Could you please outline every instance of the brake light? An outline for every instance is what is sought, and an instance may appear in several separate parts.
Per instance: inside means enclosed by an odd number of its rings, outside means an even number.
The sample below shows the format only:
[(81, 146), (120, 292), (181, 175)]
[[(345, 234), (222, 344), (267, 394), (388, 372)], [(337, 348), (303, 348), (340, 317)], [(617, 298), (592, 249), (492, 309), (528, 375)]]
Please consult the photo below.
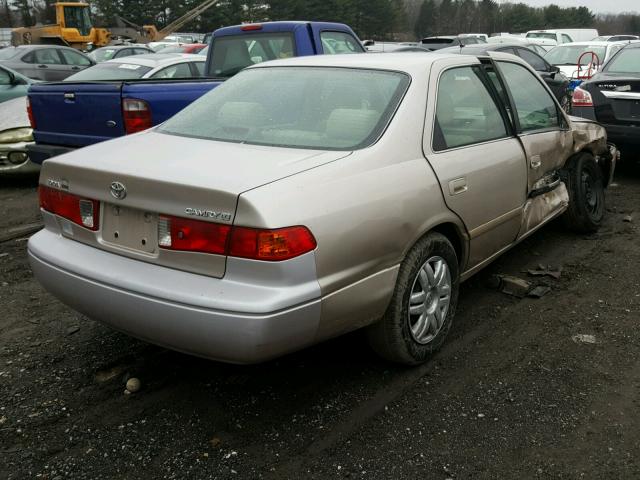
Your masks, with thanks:
[(308, 252), (316, 248), (317, 244), (315, 239), (309, 230), (303, 226), (298, 226), (269, 230), (224, 225), (172, 216), (160, 215), (158, 226), (158, 243), (161, 248), (173, 250), (203, 252), (266, 261), (279, 261), (293, 258)]
[(36, 130), (36, 124), (35, 119), (31, 105), (31, 103), (29, 97), (26, 97), (26, 105), (28, 117), (30, 124), (32, 129)]
[(593, 106), (593, 100), (591, 94), (587, 91), (577, 86), (574, 90), (572, 98), (572, 106), (582, 107)]
[(260, 30), (263, 28), (262, 24), (247, 24), (242, 26), (241, 27), (241, 31), (253, 31)]
[(306, 253), (316, 248), (316, 241), (310, 231), (304, 226), (295, 226), (272, 230), (268, 230), (240, 227), (236, 227), (232, 229), (229, 251), (230, 256), (270, 261), (286, 260)]
[(58, 215), (95, 232), (99, 227), (99, 215), (100, 203), (95, 200), (83, 198), (66, 192), (49, 187), (43, 186), (39, 186), (39, 202), (42, 209), (54, 214)]
[(160, 247), (165, 249), (200, 252), (216, 254), (225, 254), (226, 250), (228, 237), (231, 226), (187, 219), (169, 216), (160, 216), (158, 226), (158, 242)]
[(151, 110), (148, 104), (143, 100), (128, 98), (122, 99), (122, 107), (124, 126), (126, 134), (133, 134), (147, 129), (152, 127), (152, 119)]

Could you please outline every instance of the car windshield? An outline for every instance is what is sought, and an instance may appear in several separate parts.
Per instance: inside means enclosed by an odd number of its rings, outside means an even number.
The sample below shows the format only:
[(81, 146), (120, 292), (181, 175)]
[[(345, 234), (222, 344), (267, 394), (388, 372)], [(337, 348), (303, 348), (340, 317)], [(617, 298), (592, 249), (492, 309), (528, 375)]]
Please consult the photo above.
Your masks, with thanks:
[[(579, 60), (582, 55), (588, 52), (592, 52), (597, 55), (600, 65), (605, 60), (606, 48), (602, 46), (578, 45), (563, 45), (555, 47), (548, 52), (544, 57), (551, 65), (577, 65)], [(592, 63), (592, 56), (587, 54), (582, 57), (581, 64), (586, 65)]]
[(554, 33), (538, 32), (530, 32), (532, 33), (527, 33), (526, 38), (535, 38), (544, 39), (557, 40), (556, 34)]
[(117, 49), (107, 48), (101, 48), (90, 53), (89, 56), (97, 62), (103, 62), (109, 60), (113, 58), (117, 52)]
[(128, 63), (107, 62), (98, 64), (68, 77), (63, 81), (89, 81), (112, 80), (125, 80), (142, 78), (152, 68), (144, 66)]
[(611, 73), (625, 73), (640, 74), (640, 48), (633, 48), (631, 49), (625, 49), (619, 52), (608, 64), (605, 71)]
[(20, 50), (16, 48), (12, 47), (10, 47), (6, 48), (0, 49), (0, 60), (7, 60), (12, 58), (18, 54)]
[(396, 72), (345, 68), (313, 67), (272, 67), (250, 69), (231, 79), (190, 105), (159, 127), (159, 131), (177, 135), (229, 142), (296, 148), (308, 148), (324, 150), (352, 150), (366, 147), (378, 138), (393, 114), (409, 83), (408, 75)]
[(231, 77), (246, 67), (266, 61), (291, 57), (295, 56), (293, 35), (289, 33), (266, 33), (235, 36), (218, 37), (213, 40), (213, 58), (208, 74), (212, 77)]

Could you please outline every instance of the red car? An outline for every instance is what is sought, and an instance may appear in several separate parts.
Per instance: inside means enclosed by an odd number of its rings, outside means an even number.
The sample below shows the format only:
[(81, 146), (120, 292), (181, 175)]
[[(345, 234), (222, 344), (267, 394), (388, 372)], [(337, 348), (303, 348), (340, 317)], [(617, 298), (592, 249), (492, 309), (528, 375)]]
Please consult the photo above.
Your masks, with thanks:
[(172, 46), (168, 46), (163, 48), (155, 53), (175, 53), (198, 54), (202, 50), (207, 47), (207, 44), (201, 43), (195, 43), (193, 44), (187, 44)]

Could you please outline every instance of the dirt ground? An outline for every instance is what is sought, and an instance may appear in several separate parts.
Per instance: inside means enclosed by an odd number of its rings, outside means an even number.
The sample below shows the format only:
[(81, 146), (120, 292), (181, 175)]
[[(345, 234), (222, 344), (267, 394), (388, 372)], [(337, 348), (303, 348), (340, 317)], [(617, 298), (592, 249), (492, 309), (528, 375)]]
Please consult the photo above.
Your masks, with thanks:
[[(459, 310), (447, 344), (427, 365), (409, 369), (388, 364), (373, 356), (358, 332), (263, 365), (242, 367), (220, 364), (169, 351), (133, 339), (83, 317), (56, 301), (35, 282), (27, 263), (25, 237), (0, 242), (0, 479), (225, 479), (376, 478), (413, 479), (535, 479), (539, 478), (640, 479), (640, 163), (617, 175), (616, 184), (609, 190), (607, 223), (596, 236), (576, 236), (565, 232), (558, 223), (545, 228), (463, 285)], [(38, 221), (36, 179), (0, 179), (0, 236), (16, 226)], [(541, 299), (510, 297), (489, 287), (492, 274), (512, 274), (553, 288)], [(541, 264), (563, 267), (560, 279), (528, 277), (526, 271)], [(143, 382), (139, 393), (124, 395), (124, 382), (133, 375)], [(580, 334), (595, 336), (595, 344), (571, 339)]]

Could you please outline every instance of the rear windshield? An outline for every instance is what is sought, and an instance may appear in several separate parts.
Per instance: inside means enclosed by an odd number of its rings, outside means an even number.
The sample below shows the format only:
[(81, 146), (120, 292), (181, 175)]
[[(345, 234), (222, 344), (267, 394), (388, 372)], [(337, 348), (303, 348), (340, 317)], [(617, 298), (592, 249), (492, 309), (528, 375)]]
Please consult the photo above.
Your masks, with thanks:
[(612, 73), (627, 73), (640, 74), (640, 48), (633, 48), (631, 49), (626, 49), (622, 50), (610, 61), (605, 69), (605, 71)]
[(547, 61), (553, 65), (577, 65), (580, 58), (583, 54), (586, 54), (582, 57), (581, 64), (586, 65), (591, 64), (592, 56), (584, 53), (591, 52), (596, 54), (601, 64), (605, 60), (606, 48), (601, 46), (575, 45), (565, 45), (555, 47), (548, 52), (544, 57)]
[(159, 131), (183, 136), (230, 142), (297, 148), (309, 148), (325, 150), (351, 150), (367, 147), (379, 137), (393, 114), (409, 83), (407, 74), (387, 71), (320, 67), (272, 67), (251, 69), (243, 72), (193, 103), (159, 127)]
[(544, 39), (557, 40), (557, 37), (555, 33), (536, 32), (526, 33), (526, 38), (533, 38)]
[(109, 63), (100, 63), (92, 67), (86, 69), (68, 77), (63, 81), (88, 81), (111, 80), (126, 80), (142, 78), (152, 68), (134, 64), (128, 63), (107, 62)]
[(90, 53), (89, 56), (97, 62), (103, 62), (112, 59), (115, 55), (117, 53), (116, 49), (105, 48), (101, 48)]
[(291, 57), (295, 56), (293, 33), (271, 33), (251, 34), (236, 36), (225, 36), (214, 38), (212, 61), (207, 74), (212, 77), (231, 77), (246, 67), (266, 61)]

